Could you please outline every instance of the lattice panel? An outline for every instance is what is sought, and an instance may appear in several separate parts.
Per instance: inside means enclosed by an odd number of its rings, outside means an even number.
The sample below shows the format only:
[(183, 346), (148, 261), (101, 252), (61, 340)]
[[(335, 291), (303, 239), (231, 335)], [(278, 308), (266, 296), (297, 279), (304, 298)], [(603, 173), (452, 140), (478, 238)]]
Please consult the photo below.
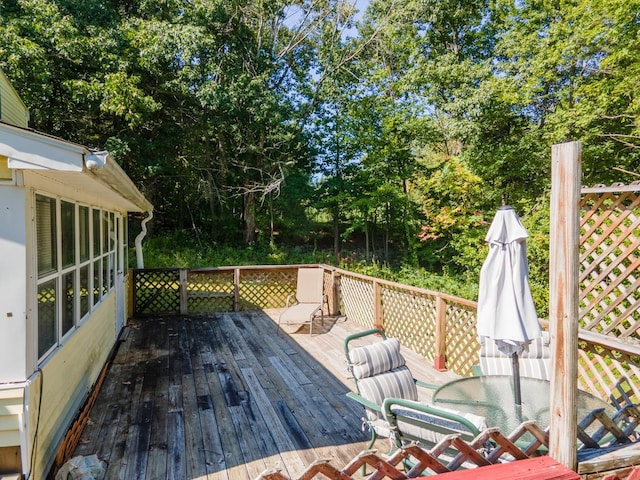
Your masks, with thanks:
[[(623, 377), (627, 377), (632, 385), (640, 389), (640, 358), (622, 352), (585, 342), (580, 342), (578, 366), (578, 388), (589, 392), (607, 401), (617, 382)], [(634, 400), (640, 400), (640, 390), (636, 390)]]
[[(554, 478), (569, 478), (559, 471), (560, 466), (555, 460), (545, 456), (548, 451), (549, 441), (548, 435), (532, 421), (522, 423), (516, 430), (506, 435), (494, 428), (485, 430), (470, 442), (463, 440), (459, 434), (449, 435), (432, 448), (424, 448), (416, 443), (410, 443), (383, 455), (377, 454), (376, 450), (364, 450), (341, 469), (333, 465), (327, 460), (318, 460), (309, 465), (300, 476), (296, 477), (300, 480), (309, 480), (319, 478), (334, 480), (349, 480), (362, 477), (357, 473), (365, 465), (374, 470), (366, 478), (373, 479), (384, 479), (407, 480), (413, 478), (431, 478), (444, 473), (465, 470), (471, 473), (466, 475), (469, 479), (478, 477), (491, 478), (489, 474), (470, 472), (473, 467), (481, 468), (491, 465), (520, 460), (528, 461), (529, 465), (520, 471), (552, 471), (542, 466), (548, 463), (555, 474)], [(289, 480), (280, 470), (270, 469), (262, 472), (255, 480)], [(552, 478), (541, 474), (539, 478)], [(412, 464), (412, 469), (406, 466)]]
[(240, 297), (239, 302), (239, 310), (252, 310), (266, 308), (281, 308), (285, 306), (286, 302), (286, 297), (291, 293), (295, 293), (297, 278), (297, 268), (290, 269), (258, 270), (241, 270), (240, 277), (239, 293)]
[(234, 310), (234, 271), (226, 270), (220, 271), (187, 271), (187, 309), (190, 314), (195, 313), (226, 312)]
[(333, 277), (330, 271), (325, 270), (323, 280), (323, 288), (324, 294), (327, 297), (328, 305), (323, 305), (323, 310), (325, 315), (332, 315), (337, 313), (332, 310), (335, 303), (334, 293), (336, 292), (333, 285)]
[(454, 303), (449, 301), (446, 312), (446, 350), (447, 368), (456, 373), (463, 376), (470, 376), (472, 373), (472, 367), (478, 363), (478, 355), (480, 348), (476, 333), (477, 313), (476, 308), (461, 304)]
[(140, 316), (154, 314), (178, 314), (180, 310), (180, 278), (179, 269), (164, 269), (160, 270), (133, 270), (134, 294), (134, 315)]
[(365, 328), (373, 328), (374, 320), (374, 316), (373, 281), (364, 280), (359, 278), (346, 276), (343, 273), (340, 277), (340, 288), (341, 310), (351, 321), (354, 321)]
[(405, 290), (384, 285), (381, 288), (383, 319), (383, 325), (388, 336), (399, 338), (400, 343), (432, 361), (435, 356), (436, 302), (436, 297)]
[(586, 194), (582, 200), (580, 267), (580, 323), (582, 328), (622, 339), (629, 338), (640, 340), (638, 330), (640, 320), (640, 192)]
[(233, 294), (229, 296), (196, 297), (189, 297), (187, 303), (188, 314), (196, 314), (216, 312), (229, 312), (234, 310), (234, 301)]

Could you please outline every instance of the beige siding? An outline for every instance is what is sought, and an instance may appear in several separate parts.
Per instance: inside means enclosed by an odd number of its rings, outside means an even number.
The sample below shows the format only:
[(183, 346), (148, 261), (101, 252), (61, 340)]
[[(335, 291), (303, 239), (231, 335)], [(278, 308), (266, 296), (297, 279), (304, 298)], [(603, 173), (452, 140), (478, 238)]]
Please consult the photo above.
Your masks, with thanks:
[(23, 412), (23, 402), (24, 390), (21, 388), (16, 389), (0, 390), (0, 447), (20, 446), (20, 416)]
[[(116, 340), (115, 329), (115, 290), (90, 318), (84, 323), (61, 349), (42, 367), (43, 381), (42, 403), (38, 431), (37, 459), (35, 467), (36, 479), (44, 478), (55, 457), (59, 443), (85, 400), (91, 387), (95, 382)], [(31, 436), (37, 424), (38, 395), (37, 385), (29, 396)]]
[(24, 104), (12, 86), (9, 80), (4, 73), (0, 69), (0, 120), (21, 127), (28, 127), (28, 112)]

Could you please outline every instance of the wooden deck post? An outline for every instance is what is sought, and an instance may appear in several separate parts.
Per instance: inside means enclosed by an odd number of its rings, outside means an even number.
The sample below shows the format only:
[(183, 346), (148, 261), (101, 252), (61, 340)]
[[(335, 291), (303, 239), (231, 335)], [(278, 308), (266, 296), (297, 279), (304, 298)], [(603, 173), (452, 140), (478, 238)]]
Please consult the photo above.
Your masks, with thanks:
[(330, 304), (331, 308), (330, 315), (340, 315), (340, 290), (339, 288), (340, 274), (335, 271), (335, 269), (331, 269), (331, 295)]
[(188, 315), (188, 269), (179, 269), (179, 293), (180, 303), (179, 310), (181, 315)]
[(434, 368), (440, 371), (443, 371), (447, 369), (446, 364), (446, 316), (447, 305), (445, 300), (440, 296), (436, 296), (436, 317), (435, 340), (435, 347)]
[(374, 319), (374, 328), (384, 329), (384, 325), (382, 305), (382, 301), (380, 283), (375, 280), (373, 282), (373, 297)]
[(550, 276), (549, 289), (550, 293), (549, 306), (550, 331), (552, 343), (552, 359), (550, 411), (550, 456), (572, 470), (577, 471), (576, 441), (577, 437), (577, 416), (576, 403), (578, 346), (579, 244), (580, 232), (579, 225), (580, 219), (579, 208), (581, 185), (581, 142), (570, 142), (552, 146), (552, 181), (550, 211)]
[(240, 280), (241, 282), (240, 273), (240, 268), (234, 268), (234, 301), (233, 306), (234, 312), (238, 312), (240, 307)]

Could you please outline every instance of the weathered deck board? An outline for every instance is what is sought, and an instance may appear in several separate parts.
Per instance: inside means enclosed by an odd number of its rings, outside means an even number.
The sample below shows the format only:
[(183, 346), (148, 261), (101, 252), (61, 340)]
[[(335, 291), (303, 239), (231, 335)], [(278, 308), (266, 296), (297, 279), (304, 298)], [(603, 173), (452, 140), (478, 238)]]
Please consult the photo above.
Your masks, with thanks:
[[(344, 396), (354, 385), (348, 377), (342, 344), (345, 336), (362, 328), (343, 320), (325, 319), (324, 326), (314, 325), (314, 336), (304, 332), (278, 334), (274, 321), (277, 313), (245, 312), (196, 317), (174, 317), (130, 321), (119, 349), (76, 451), (78, 455), (96, 454), (108, 462), (106, 479), (187, 479), (232, 480), (253, 479), (266, 469), (279, 468), (292, 479), (317, 459), (331, 459), (335, 465), (342, 466), (366, 448), (370, 434), (361, 431), (362, 408)], [(430, 369), (429, 363), (412, 352), (404, 352), (416, 377), (431, 383), (444, 383), (455, 376)], [(387, 450), (387, 440), (381, 440), (380, 449)]]

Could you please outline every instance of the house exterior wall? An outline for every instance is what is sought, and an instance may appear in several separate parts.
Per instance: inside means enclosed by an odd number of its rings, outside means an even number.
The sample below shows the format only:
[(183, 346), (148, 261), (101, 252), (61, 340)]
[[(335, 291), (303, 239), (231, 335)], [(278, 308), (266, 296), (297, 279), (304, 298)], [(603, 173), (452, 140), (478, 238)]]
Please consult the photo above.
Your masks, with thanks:
[[(37, 454), (34, 467), (34, 480), (44, 479), (54, 460), (59, 444), (100, 373), (116, 341), (115, 322), (115, 291), (109, 297), (62, 347), (41, 366), (42, 378), (34, 377), (33, 384), (27, 399), (30, 416), (27, 437), (33, 438), (37, 428)], [(28, 458), (30, 458), (33, 445), (29, 445)], [(42, 395), (40, 399), (40, 385), (42, 385)]]
[(0, 69), (0, 236), (0, 475), (21, 471), (33, 480), (46, 478), (55, 459), (60, 443), (86, 399), (113, 349), (125, 315), (126, 295), (126, 266), (122, 264), (122, 218), (126, 220), (128, 211), (151, 212), (153, 208), (107, 152), (96, 152), (86, 147), (28, 129), (28, 111)]
[[(35, 249), (35, 234), (33, 222), (26, 224), (26, 238), (23, 244), (27, 244), (26, 271), (31, 273), (25, 289), (20, 294), (27, 299), (29, 313), (27, 323), (31, 328), (27, 329), (25, 354), (28, 374), (32, 374), (26, 396), (29, 413), (28, 427), (25, 435), (27, 458), (31, 459), (31, 451), (34, 446), (31, 441), (37, 433), (35, 463), (32, 467), (35, 474), (32, 478), (36, 479), (45, 478), (55, 458), (58, 446), (90, 391), (115, 344), (118, 335), (116, 323), (117, 313), (116, 288), (111, 289), (106, 296), (76, 328), (70, 336), (64, 338), (63, 343), (43, 361), (39, 365), (35, 346), (37, 325), (34, 317), (37, 310), (36, 289), (37, 271)], [(25, 218), (35, 216), (35, 193), (81, 203), (113, 212), (119, 212), (126, 218), (127, 212), (113, 206), (92, 192), (77, 188), (70, 188), (66, 183), (54, 181), (37, 173), (24, 171), (22, 175), (24, 186), (22, 200), (26, 205)]]
[(5, 74), (0, 69), (0, 120), (22, 127), (28, 127), (28, 112), (25, 106), (13, 88)]
[(0, 322), (2, 334), (0, 334), (0, 383), (24, 381), (28, 377), (26, 352), (27, 334), (27, 306), (26, 295), (27, 273), (26, 269), (27, 263), (26, 214), (24, 189), (10, 185), (2, 185), (0, 189), (0, 250), (2, 257), (2, 266), (0, 274), (0, 290), (1, 294), (0, 307)]

